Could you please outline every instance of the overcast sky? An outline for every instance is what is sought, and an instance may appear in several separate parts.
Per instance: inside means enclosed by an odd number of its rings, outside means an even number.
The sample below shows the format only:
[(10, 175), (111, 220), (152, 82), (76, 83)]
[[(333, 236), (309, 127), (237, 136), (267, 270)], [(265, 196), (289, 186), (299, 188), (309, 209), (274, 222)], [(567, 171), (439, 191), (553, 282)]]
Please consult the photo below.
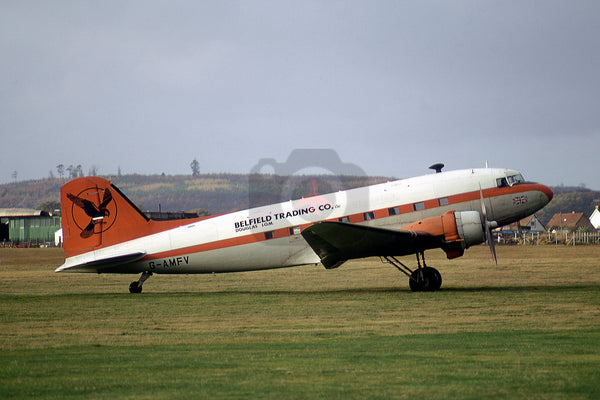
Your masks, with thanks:
[(294, 149), (334, 149), (343, 162), (354, 163), (370, 175), (406, 177), (429, 173), (427, 166), (440, 160), (450, 169), (490, 166), (518, 169), (529, 179), (552, 185), (581, 185), (600, 190), (600, 1), (144, 1), (3, 1), (0, 9), (0, 183), (12, 181), (15, 170), (18, 180), (48, 177), (58, 164), (81, 164), (86, 174), (95, 165), (99, 174), (135, 173), (191, 174), (190, 163), (196, 157), (202, 172), (250, 172), (263, 157), (283, 163)]

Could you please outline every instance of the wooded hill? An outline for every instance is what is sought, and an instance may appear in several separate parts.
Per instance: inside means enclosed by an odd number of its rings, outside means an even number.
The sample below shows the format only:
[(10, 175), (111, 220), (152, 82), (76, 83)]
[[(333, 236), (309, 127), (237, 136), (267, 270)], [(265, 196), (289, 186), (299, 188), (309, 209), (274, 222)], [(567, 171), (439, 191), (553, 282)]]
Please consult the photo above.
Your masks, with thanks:
[[(205, 174), (194, 177), (187, 175), (139, 175), (106, 176), (141, 209), (145, 211), (180, 211), (207, 212), (212, 215), (309, 196), (312, 191), (312, 182), (316, 182), (316, 193), (323, 194), (387, 181), (393, 178), (377, 177), (333, 176), (329, 175), (311, 176), (295, 176), (224, 174)], [(67, 179), (43, 179), (4, 184), (0, 185), (0, 208), (18, 207), (23, 208), (39, 208), (44, 209), (50, 205), (58, 206), (60, 186), (65, 183)], [(600, 191), (577, 187), (562, 187), (553, 187), (554, 195), (552, 202), (537, 214), (542, 223), (547, 223), (555, 213), (582, 212), (588, 217), (593, 212), (595, 205), (600, 204)]]
[(571, 213), (569, 212), (583, 213), (585, 217), (589, 218), (593, 212), (596, 205), (600, 205), (600, 191), (596, 191), (579, 187), (567, 187), (562, 186), (558, 187), (551, 187), (555, 195), (549, 204), (536, 214), (542, 223), (547, 224), (556, 213)]
[[(315, 192), (321, 194), (383, 182), (390, 179), (380, 177), (342, 176), (338, 177), (329, 175), (311, 176), (295, 176), (224, 174), (206, 174), (193, 177), (188, 175), (137, 175), (107, 176), (123, 193), (143, 211), (207, 211), (211, 215), (219, 214), (294, 199), (298, 199), (311, 194), (313, 180), (316, 185)], [(0, 185), (0, 208), (16, 207), (25, 208), (43, 208), (39, 205), (53, 204), (57, 206), (60, 198), (60, 187), (68, 179), (42, 179)]]

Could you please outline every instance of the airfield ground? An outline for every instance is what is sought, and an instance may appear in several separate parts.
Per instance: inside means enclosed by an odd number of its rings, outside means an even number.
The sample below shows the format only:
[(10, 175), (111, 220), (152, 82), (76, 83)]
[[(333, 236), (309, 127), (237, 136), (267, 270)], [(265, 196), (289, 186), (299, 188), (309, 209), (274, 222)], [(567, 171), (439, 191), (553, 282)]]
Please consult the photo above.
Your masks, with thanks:
[(442, 290), (435, 293), (410, 293), (406, 277), (377, 259), (352, 261), (333, 271), (317, 266), (225, 275), (153, 276), (145, 283), (142, 295), (128, 294), (128, 285), (137, 275), (56, 274), (52, 270), (64, 260), (60, 249), (0, 249), (0, 398), (70, 399), (311, 398), (600, 398), (600, 246), (526, 246), (498, 248), (499, 265), (495, 266), (486, 247), (477, 245), (458, 260), (448, 261), (441, 251), (429, 251), (427, 261), (443, 274)]

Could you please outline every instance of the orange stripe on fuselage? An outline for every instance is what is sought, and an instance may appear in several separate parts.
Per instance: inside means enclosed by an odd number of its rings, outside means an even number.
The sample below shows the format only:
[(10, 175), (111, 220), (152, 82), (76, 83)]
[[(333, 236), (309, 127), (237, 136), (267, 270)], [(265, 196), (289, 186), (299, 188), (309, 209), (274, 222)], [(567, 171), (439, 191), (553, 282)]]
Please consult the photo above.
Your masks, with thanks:
[[(265, 238), (265, 231), (216, 241), (157, 253), (149, 254), (139, 261), (147, 261), (215, 250), (248, 244), (256, 243), (270, 240)], [(531, 191), (541, 191), (546, 193), (545, 186), (537, 184), (529, 184), (525, 183), (512, 186), (513, 187), (491, 188), (482, 190), (483, 198), (491, 198), (506, 195)], [(406, 204), (394, 205), (381, 209), (373, 210), (375, 218), (371, 221), (389, 217), (388, 208), (399, 207), (400, 215), (422, 212), (423, 210), (415, 211), (412, 203)], [(448, 198), (448, 205), (455, 205), (480, 199), (480, 191), (473, 191), (454, 195), (444, 196), (440, 198)], [(289, 231), (292, 226), (272, 230), (274, 239), (292, 236)], [(418, 201), (425, 203), (425, 210), (440, 207), (437, 198)], [(355, 223), (364, 222), (363, 213), (358, 213), (347, 216), (351, 223)], [(300, 228), (303, 229), (311, 225), (313, 223), (300, 225)], [(323, 220), (326, 221), (338, 221), (338, 218)]]

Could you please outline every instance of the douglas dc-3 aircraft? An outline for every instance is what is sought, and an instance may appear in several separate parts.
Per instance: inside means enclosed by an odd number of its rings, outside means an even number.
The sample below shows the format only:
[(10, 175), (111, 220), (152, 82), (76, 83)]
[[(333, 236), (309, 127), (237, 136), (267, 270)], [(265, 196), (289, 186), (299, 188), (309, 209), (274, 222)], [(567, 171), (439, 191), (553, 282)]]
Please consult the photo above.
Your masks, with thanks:
[[(213, 217), (168, 221), (149, 220), (115, 185), (100, 177), (83, 177), (71, 181), (61, 187), (61, 200), (65, 261), (55, 272), (141, 273), (141, 277), (129, 285), (130, 293), (141, 293), (144, 281), (153, 274), (215, 273), (258, 270), (322, 263), (326, 269), (337, 268), (347, 260), (375, 256), (387, 261), (409, 277), (409, 286), (414, 291), (434, 291), (440, 288), (443, 279), (437, 270), (425, 264), (424, 250), (441, 248), (450, 259), (462, 256), (467, 247), (488, 241), (495, 259), (495, 254), (490, 229), (517, 221), (544, 207), (554, 197), (551, 189), (541, 184), (526, 182), (519, 172), (507, 169), (475, 169), (441, 172), (442, 163), (432, 166), (438, 173), (264, 206)], [(416, 253), (417, 267), (411, 270), (396, 257)]]

